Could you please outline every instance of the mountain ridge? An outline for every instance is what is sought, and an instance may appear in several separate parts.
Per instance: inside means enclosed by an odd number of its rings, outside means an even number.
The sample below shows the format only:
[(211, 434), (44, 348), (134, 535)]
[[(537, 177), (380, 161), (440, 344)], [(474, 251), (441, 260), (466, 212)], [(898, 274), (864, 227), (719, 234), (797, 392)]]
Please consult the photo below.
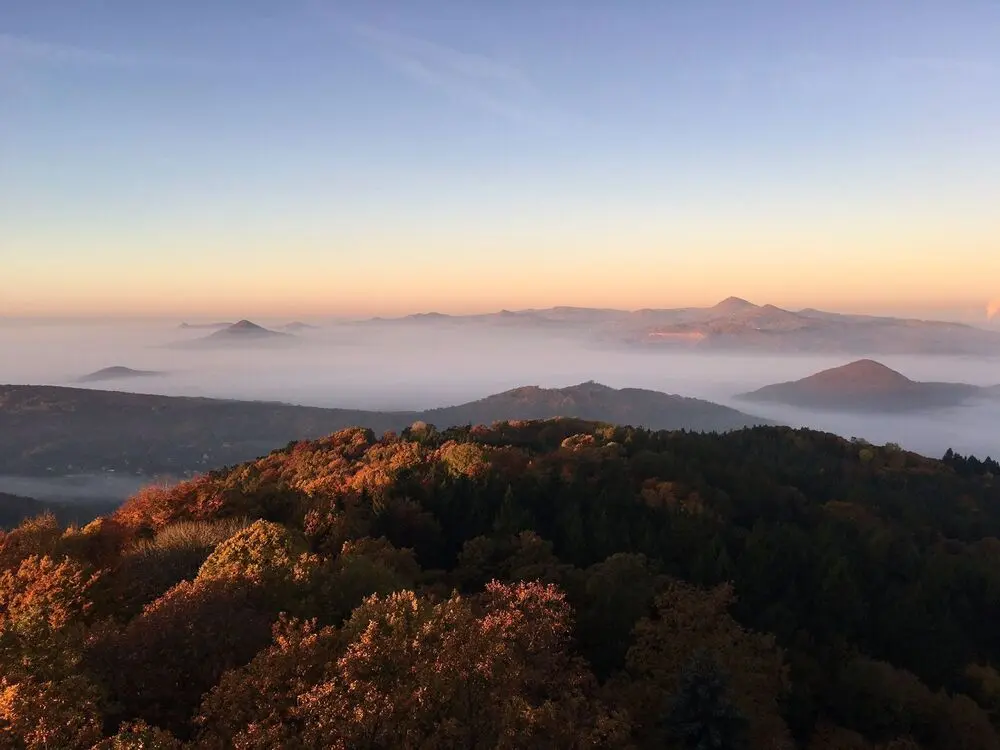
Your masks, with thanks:
[(713, 351), (822, 352), (873, 356), (883, 354), (1000, 355), (1000, 332), (957, 322), (829, 312), (811, 308), (789, 310), (770, 304), (759, 305), (739, 297), (729, 297), (709, 307), (619, 309), (558, 306), (549, 308), (455, 315), (432, 312), (393, 318), (373, 318), (363, 322), (370, 325), (492, 325), (544, 330), (562, 328), (593, 339), (605, 345), (650, 348), (678, 348)]
[(147, 475), (162, 473), (183, 474), (254, 458), (291, 440), (320, 437), (345, 427), (364, 426), (379, 432), (400, 430), (418, 420), (445, 426), (560, 417), (588, 418), (611, 423), (631, 422), (652, 428), (722, 431), (773, 422), (712, 402), (641, 389), (619, 389), (584, 383), (560, 389), (513, 389), (471, 402), (425, 410), (387, 412), (311, 407), (271, 402), (164, 396), (56, 386), (0, 386), (0, 474), (52, 475), (71, 463), (76, 471), (125, 471)]

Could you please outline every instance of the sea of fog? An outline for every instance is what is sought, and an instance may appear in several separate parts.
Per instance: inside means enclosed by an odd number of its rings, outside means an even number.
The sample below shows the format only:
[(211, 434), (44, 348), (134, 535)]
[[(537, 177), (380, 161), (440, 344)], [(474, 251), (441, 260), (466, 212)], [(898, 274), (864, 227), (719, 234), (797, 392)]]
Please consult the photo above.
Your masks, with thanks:
[[(85, 374), (114, 365), (167, 372), (163, 377), (109, 381), (85, 386), (154, 394), (273, 400), (305, 405), (374, 409), (417, 409), (456, 404), (522, 385), (557, 387), (592, 380), (614, 387), (641, 387), (714, 401), (796, 426), (807, 426), (877, 443), (894, 442), (926, 455), (939, 456), (948, 448), (979, 455), (1000, 456), (1000, 405), (967, 407), (918, 415), (897, 416), (823, 413), (735, 402), (734, 395), (772, 383), (801, 378), (822, 369), (847, 363), (852, 357), (840, 355), (759, 356), (599, 348), (577, 336), (496, 326), (417, 324), (329, 324), (297, 334), (295, 346), (278, 348), (202, 349), (168, 348), (167, 344), (203, 337), (212, 331), (179, 328), (176, 322), (59, 323), (0, 321), (0, 383), (69, 385)], [(880, 361), (914, 379), (990, 385), (1000, 383), (1000, 361), (995, 359), (883, 356)], [(260, 320), (263, 325), (276, 325), (279, 321)]]

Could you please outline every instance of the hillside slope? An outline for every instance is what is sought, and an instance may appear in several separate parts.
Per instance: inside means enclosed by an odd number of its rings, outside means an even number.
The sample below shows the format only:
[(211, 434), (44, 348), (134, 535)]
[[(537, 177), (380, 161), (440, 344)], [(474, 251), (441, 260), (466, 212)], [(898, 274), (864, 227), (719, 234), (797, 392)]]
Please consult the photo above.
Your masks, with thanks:
[(139, 494), (112, 516), (80, 529), (65, 530), (43, 518), (0, 537), (0, 673), (4, 673), (3, 735), (12, 747), (42, 747), (34, 740), (43, 729), (49, 747), (242, 747), (518, 747), (647, 749), (682, 746), (693, 731), (725, 737), (729, 747), (825, 750), (993, 750), (1000, 745), (994, 712), (1000, 648), (994, 625), (1000, 610), (1000, 489), (989, 465), (950, 455), (947, 463), (806, 430), (764, 427), (724, 434), (653, 432), (563, 419), (441, 431), (423, 425), (380, 440), (360, 427), (294, 444), (252, 462)]

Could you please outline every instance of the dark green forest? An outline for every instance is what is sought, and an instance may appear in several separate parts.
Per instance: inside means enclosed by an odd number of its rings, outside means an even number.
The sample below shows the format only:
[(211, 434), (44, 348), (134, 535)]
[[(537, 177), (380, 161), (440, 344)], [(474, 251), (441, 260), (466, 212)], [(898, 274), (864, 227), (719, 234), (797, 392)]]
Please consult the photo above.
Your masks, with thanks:
[(660, 432), (562, 419), (443, 429), (419, 422), (397, 434), (349, 429), (170, 487), (148, 487), (111, 514), (78, 528), (43, 514), (0, 536), (0, 748), (892, 748), (1000, 748), (1000, 488), (998, 463), (949, 453), (941, 460), (807, 430), (762, 426), (723, 434)]

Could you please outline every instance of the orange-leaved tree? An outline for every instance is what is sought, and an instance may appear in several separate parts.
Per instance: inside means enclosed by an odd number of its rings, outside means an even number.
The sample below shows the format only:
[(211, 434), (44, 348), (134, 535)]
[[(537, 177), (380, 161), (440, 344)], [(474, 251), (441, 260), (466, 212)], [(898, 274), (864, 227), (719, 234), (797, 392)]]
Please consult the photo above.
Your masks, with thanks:
[(207, 748), (331, 747), (335, 748), (429, 747), (552, 748), (627, 747), (628, 726), (621, 715), (608, 711), (596, 698), (596, 684), (585, 665), (568, 650), (572, 615), (561, 592), (553, 586), (531, 583), (507, 584), (491, 582), (483, 594), (466, 598), (456, 594), (438, 603), (408, 591), (367, 598), (340, 630), (292, 621), (275, 630), (275, 643), (245, 667), (227, 673), (202, 704), (200, 742)]
[(104, 739), (93, 746), (92, 750), (182, 750), (183, 744), (170, 733), (140, 720), (123, 724), (113, 736)]
[(593, 698), (595, 684), (584, 664), (569, 653), (570, 611), (561, 592), (555, 586), (532, 583), (506, 584), (491, 582), (482, 596), (472, 599), (455, 596), (436, 604), (407, 592), (368, 599), (344, 626), (345, 649), (327, 678), (300, 697), (298, 712), (306, 742), (314, 746), (364, 748), (416, 746), (429, 747), (561, 747), (622, 746), (626, 726)]
[(20, 674), (30, 674), (46, 678), (61, 677), (73, 674), (79, 662), (80, 651), (86, 631), (86, 618), (92, 604), (90, 595), (98, 576), (85, 566), (68, 558), (59, 561), (33, 555), (22, 560), (16, 569), (0, 572), (0, 666), (8, 678)]
[(207, 750), (237, 748), (244, 750), (264, 750), (302, 747), (301, 733), (302, 725), (296, 710), (299, 696), (326, 679), (330, 668), (342, 652), (342, 642), (339, 632), (333, 627), (317, 628), (315, 622), (297, 620), (282, 616), (273, 627), (273, 644), (261, 652), (248, 664), (225, 673), (215, 688), (205, 695), (197, 721), (200, 727), (198, 747)]
[(190, 722), (203, 694), (214, 686), (225, 671), (247, 663), (268, 643), (271, 626), (281, 611), (299, 606), (320, 562), (306, 552), (304, 539), (279, 524), (257, 521), (233, 533), (206, 558), (193, 581), (183, 580), (150, 604), (119, 632), (94, 645), (91, 651), (91, 665), (102, 673), (121, 711), (120, 719), (141, 719), (170, 730), (183, 737), (190, 729)]
[(101, 718), (100, 705), (102, 697), (96, 687), (79, 668), (88, 631), (88, 613), (91, 607), (90, 595), (96, 576), (88, 568), (68, 558), (59, 560), (32, 555), (21, 560), (15, 569), (0, 572), (0, 748), (87, 748), (100, 737)]
[(0, 677), (0, 748), (15, 750), (46, 750), (53, 748), (68, 750), (89, 750), (101, 737), (102, 717), (100, 711), (101, 695), (95, 686), (81, 674), (55, 680), (41, 680), (28, 676), (12, 682), (8, 677)]

